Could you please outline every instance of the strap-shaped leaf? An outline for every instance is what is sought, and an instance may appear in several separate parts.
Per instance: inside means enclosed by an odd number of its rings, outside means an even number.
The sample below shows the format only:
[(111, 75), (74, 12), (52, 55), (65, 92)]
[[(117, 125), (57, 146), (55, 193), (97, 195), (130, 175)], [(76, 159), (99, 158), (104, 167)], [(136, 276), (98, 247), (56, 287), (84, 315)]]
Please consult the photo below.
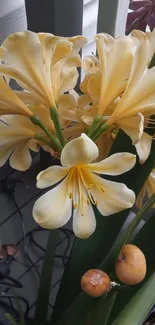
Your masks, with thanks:
[(122, 311), (115, 321), (111, 324), (114, 325), (130, 325), (132, 324), (137, 325), (141, 325), (147, 316), (149, 312), (152, 308), (155, 302), (155, 272), (153, 272), (153, 273), (149, 278), (137, 292), (126, 306)]
[(17, 323), (15, 319), (11, 314), (7, 313), (5, 313), (5, 315), (11, 323), (13, 325), (17, 325)]
[(155, 202), (155, 192), (151, 197), (142, 207), (129, 225), (117, 238), (107, 256), (103, 261), (100, 266), (100, 269), (102, 269), (107, 272), (109, 272), (111, 273), (114, 267), (115, 263), (116, 260), (121, 250), (122, 246), (126, 244), (130, 238), (133, 232), (144, 217), (145, 215), (145, 213), (147, 213)]
[(37, 300), (35, 312), (35, 317), (34, 324), (39, 325), (41, 325), (46, 324), (47, 318), (48, 306), (50, 290), (53, 271), (54, 263), (54, 259), (57, 241), (58, 239), (58, 229), (51, 231), (49, 234), (44, 260), (42, 270), (40, 281), (40, 287), (39, 285)]

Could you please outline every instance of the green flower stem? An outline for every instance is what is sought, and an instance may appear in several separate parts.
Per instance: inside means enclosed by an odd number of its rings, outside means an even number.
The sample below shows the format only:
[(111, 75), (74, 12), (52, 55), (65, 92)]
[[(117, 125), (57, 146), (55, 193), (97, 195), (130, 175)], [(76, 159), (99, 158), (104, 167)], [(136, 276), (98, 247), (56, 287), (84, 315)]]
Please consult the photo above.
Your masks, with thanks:
[(88, 130), (87, 135), (88, 136), (91, 138), (93, 136), (95, 129), (97, 125), (101, 120), (101, 116), (99, 115), (97, 115), (94, 119), (93, 123), (92, 124)]
[(52, 148), (55, 147), (53, 143), (51, 143), (53, 142), (45, 138), (39, 133), (37, 133), (36, 135), (35, 133), (34, 139), (39, 140), (37, 141), (41, 141)]
[(59, 118), (57, 109), (53, 107), (50, 110), (50, 114), (54, 124), (57, 136), (59, 140), (62, 147), (64, 147), (66, 142), (62, 131)]
[(61, 144), (60, 144), (56, 138), (48, 129), (43, 123), (37, 116), (33, 115), (34, 116), (30, 117), (30, 119), (32, 122), (34, 124), (40, 127), (48, 136), (54, 144), (58, 151), (59, 152), (61, 152), (62, 148)]
[(96, 139), (97, 141), (99, 137), (109, 129), (109, 126), (105, 123), (103, 124), (96, 130), (95, 131), (93, 136), (92, 139), (95, 143)]

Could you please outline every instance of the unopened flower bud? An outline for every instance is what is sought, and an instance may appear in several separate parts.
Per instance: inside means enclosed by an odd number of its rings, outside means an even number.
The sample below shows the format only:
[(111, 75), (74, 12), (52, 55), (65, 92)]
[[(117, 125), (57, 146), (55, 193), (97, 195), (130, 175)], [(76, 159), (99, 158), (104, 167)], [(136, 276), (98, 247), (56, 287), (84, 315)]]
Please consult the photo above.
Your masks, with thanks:
[(118, 278), (122, 283), (130, 285), (138, 284), (138, 283), (142, 282), (145, 277), (146, 273), (146, 261), (145, 257), (143, 253), (138, 247), (134, 245), (128, 244), (129, 245), (124, 245), (116, 263), (116, 273)]
[(81, 282), (81, 286), (82, 290), (90, 296), (94, 297), (98, 297), (100, 296), (109, 290), (110, 286), (110, 279), (108, 275), (104, 272), (100, 270), (96, 269), (89, 269), (82, 277)]

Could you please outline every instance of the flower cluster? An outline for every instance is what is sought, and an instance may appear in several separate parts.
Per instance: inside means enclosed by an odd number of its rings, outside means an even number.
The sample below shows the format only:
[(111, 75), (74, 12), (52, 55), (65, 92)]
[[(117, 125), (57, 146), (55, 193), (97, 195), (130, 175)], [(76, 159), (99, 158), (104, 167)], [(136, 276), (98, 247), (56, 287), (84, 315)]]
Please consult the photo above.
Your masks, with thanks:
[[(120, 129), (124, 131), (131, 139), (136, 149), (141, 164), (145, 163), (149, 156), (154, 135), (149, 134), (146, 129), (154, 127), (155, 121), (152, 117), (155, 113), (155, 68), (148, 68), (155, 51), (155, 32), (145, 33), (135, 30), (131, 36), (123, 36), (115, 39), (107, 34), (99, 34), (95, 36), (97, 51), (97, 55), (87, 55), (82, 62), (79, 53), (80, 49), (86, 43), (86, 39), (82, 36), (67, 38), (58, 37), (51, 34), (41, 33), (37, 34), (29, 31), (12, 34), (5, 40), (0, 49), (0, 167), (9, 159), (12, 167), (22, 171), (28, 169), (31, 164), (31, 156), (30, 151), (38, 151), (40, 147), (59, 157), (62, 166), (53, 166), (39, 173), (37, 177), (37, 187), (44, 188), (59, 184), (39, 198), (34, 205), (33, 212), (34, 219), (43, 227), (50, 229), (62, 226), (69, 220), (73, 211), (73, 230), (78, 237), (87, 238), (94, 232), (96, 225), (93, 204), (105, 216), (115, 213), (133, 206), (135, 199), (135, 193), (123, 184), (104, 179), (99, 175), (119, 175), (128, 171), (135, 166), (136, 156), (127, 152), (117, 153), (108, 157), (112, 145)], [(85, 75), (81, 83), (79, 92), (75, 91), (79, 75), (78, 69), (81, 65)], [(19, 90), (12, 90), (10, 86), (10, 79), (14, 79), (19, 86)]]

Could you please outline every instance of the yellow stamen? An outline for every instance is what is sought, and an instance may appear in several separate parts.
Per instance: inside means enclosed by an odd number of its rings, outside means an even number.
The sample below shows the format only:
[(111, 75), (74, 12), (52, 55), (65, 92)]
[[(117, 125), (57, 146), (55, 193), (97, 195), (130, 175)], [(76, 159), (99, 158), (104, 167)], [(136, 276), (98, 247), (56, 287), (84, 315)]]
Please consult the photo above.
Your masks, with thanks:
[[(82, 170), (83, 171), (85, 175), (85, 171), (83, 169), (81, 170), (79, 167), (78, 171), (82, 182), (84, 186), (87, 191), (87, 193), (89, 197), (90, 202), (92, 202), (92, 204), (95, 204), (95, 202), (90, 192), (89, 191), (90, 186), (87, 185), (85, 178), (83, 175)], [(95, 184), (90, 183), (91, 187)]]

